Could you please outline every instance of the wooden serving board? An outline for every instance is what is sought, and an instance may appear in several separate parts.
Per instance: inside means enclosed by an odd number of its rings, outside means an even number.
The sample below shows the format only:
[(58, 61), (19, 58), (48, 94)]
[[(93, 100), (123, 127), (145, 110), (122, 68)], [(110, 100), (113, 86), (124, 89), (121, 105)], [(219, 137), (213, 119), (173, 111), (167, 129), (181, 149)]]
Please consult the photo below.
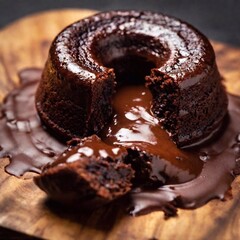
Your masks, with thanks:
[[(35, 186), (31, 178), (25, 179), (20, 179), (5, 173), (4, 168), (8, 160), (0, 160), (0, 226), (30, 235), (47, 239), (65, 240), (78, 239), (109, 239), (113, 240), (128, 239), (146, 240), (155, 239), (182, 239), (187, 240), (210, 239), (240, 239), (240, 176), (233, 184), (233, 198), (224, 202), (214, 200), (197, 210), (179, 210), (178, 216), (164, 221), (163, 212), (155, 212), (145, 216), (137, 217), (130, 217), (115, 208), (104, 208), (88, 214), (84, 213), (70, 213), (62, 211), (56, 207), (49, 208), (45, 203), (46, 195)], [(60, 10), (36, 14), (22, 19), (8, 26), (0, 31), (0, 101), (18, 82), (17, 72), (26, 67), (43, 67), (50, 43), (54, 37), (62, 28), (76, 20), (88, 16), (94, 12), (86, 10)], [(212, 42), (216, 51), (218, 64), (221, 72), (225, 78), (227, 89), (235, 94), (240, 93), (240, 50), (220, 43)]]

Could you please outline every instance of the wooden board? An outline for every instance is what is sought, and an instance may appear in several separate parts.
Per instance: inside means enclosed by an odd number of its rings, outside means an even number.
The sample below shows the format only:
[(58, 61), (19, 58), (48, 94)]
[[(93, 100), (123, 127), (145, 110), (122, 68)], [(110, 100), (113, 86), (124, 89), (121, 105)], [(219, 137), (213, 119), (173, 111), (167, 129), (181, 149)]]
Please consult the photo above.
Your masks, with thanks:
[[(179, 216), (164, 220), (162, 211), (135, 218), (128, 216), (116, 208), (100, 209), (89, 214), (77, 213), (79, 214), (61, 212), (56, 208), (49, 209), (45, 203), (46, 195), (35, 186), (31, 179), (19, 179), (4, 173), (4, 166), (7, 162), (6, 158), (4, 161), (0, 161), (0, 226), (34, 236), (49, 239), (70, 239), (109, 239), (113, 240), (128, 239), (146, 240), (155, 239), (192, 239), (196, 240), (205, 239), (240, 239), (240, 178), (236, 179), (233, 185), (233, 199), (223, 202), (215, 200), (197, 210), (179, 210)], [(54, 37), (64, 26), (93, 13), (92, 11), (82, 10), (59, 10), (57, 11), (45, 12), (27, 17), (20, 20), (0, 31), (0, 79), (2, 87), (0, 91), (0, 99), (13, 88), (13, 84), (18, 82), (17, 72), (25, 67), (43, 67), (50, 43)], [(225, 78), (228, 90), (240, 94), (240, 50), (220, 43), (213, 42), (221, 72)]]

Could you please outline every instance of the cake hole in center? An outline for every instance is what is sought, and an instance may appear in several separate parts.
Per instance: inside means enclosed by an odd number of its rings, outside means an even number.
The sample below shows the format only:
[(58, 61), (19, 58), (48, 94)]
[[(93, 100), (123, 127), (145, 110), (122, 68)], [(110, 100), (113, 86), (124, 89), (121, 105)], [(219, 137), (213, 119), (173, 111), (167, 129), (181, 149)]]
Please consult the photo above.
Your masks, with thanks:
[(136, 34), (132, 36), (128, 36), (124, 34), (112, 34), (102, 39), (95, 38), (91, 46), (91, 49), (96, 61), (101, 65), (108, 68), (113, 68), (116, 76), (116, 80), (118, 85), (122, 85), (145, 84), (145, 77), (150, 74), (151, 69), (161, 66), (169, 57), (169, 51), (162, 45), (160, 41), (156, 41), (151, 37), (139, 34)]
[(135, 55), (128, 55), (123, 57), (114, 59), (110, 62), (105, 64), (106, 67), (113, 68), (116, 76), (116, 81), (120, 86), (125, 85), (144, 85), (145, 81), (145, 76), (149, 75), (151, 70), (151, 69), (156, 67), (155, 62), (144, 57)]

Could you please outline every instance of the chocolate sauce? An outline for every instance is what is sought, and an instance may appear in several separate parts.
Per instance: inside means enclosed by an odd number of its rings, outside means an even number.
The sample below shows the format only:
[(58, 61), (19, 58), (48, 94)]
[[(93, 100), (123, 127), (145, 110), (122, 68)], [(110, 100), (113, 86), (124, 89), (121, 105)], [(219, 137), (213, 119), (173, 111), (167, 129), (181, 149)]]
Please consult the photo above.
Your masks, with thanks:
[(0, 129), (0, 145), (2, 149), (0, 153), (0, 157), (9, 157), (10, 161), (10, 164), (6, 166), (5, 170), (9, 173), (16, 176), (20, 176), (29, 171), (40, 173), (42, 166), (46, 165), (49, 162), (53, 161), (55, 157), (65, 149), (65, 145), (61, 143), (50, 135), (42, 126), (35, 109), (34, 98), (37, 84), (41, 76), (41, 70), (37, 69), (27, 69), (19, 73), (20, 81), (20, 87), (13, 90), (5, 99), (1, 108)]
[(122, 146), (128, 148), (133, 146), (141, 150), (156, 156), (152, 158), (152, 168), (155, 176), (157, 177), (158, 173), (163, 172), (168, 176), (168, 182), (175, 183), (185, 182), (194, 178), (201, 173), (203, 162), (199, 159), (198, 155), (194, 154), (190, 151), (179, 150), (169, 137), (165, 130), (162, 129), (158, 120), (158, 119), (153, 116), (150, 111), (151, 105), (151, 99), (152, 99), (150, 91), (142, 85), (137, 85), (131, 86), (127, 85), (119, 89), (118, 90), (113, 100), (113, 105), (115, 112), (113, 119), (99, 135), (102, 139), (104, 141), (110, 145), (115, 146)]
[[(143, 86), (129, 86), (119, 90), (114, 100), (115, 115), (112, 121), (99, 135), (105, 143), (109, 145), (109, 150), (106, 146), (106, 153), (116, 155), (111, 149), (128, 148), (134, 146), (143, 151), (148, 151), (159, 157), (152, 163), (154, 172), (165, 170), (170, 177), (169, 183), (153, 191), (149, 191), (140, 188), (134, 189), (130, 195), (131, 201), (130, 214), (137, 215), (161, 209), (168, 215), (175, 214), (177, 207), (188, 208), (195, 208), (201, 206), (214, 197), (223, 199), (225, 194), (229, 189), (235, 175), (239, 173), (237, 161), (240, 157), (240, 98), (229, 94), (229, 119), (225, 129), (218, 139), (204, 146), (188, 150), (179, 150), (172, 142), (165, 131), (160, 128), (158, 120), (149, 112), (151, 96)], [(27, 69), (19, 73), (21, 83), (20, 87), (9, 93), (1, 107), (0, 126), (0, 157), (10, 157), (10, 163), (6, 168), (7, 172), (16, 176), (20, 176), (29, 171), (40, 173), (42, 166), (52, 162), (65, 150), (66, 145), (61, 143), (48, 133), (41, 124), (36, 112), (34, 102), (34, 95), (41, 73), (40, 69)], [(103, 149), (95, 149), (90, 146), (79, 154), (86, 155), (96, 151), (104, 155)], [(57, 161), (53, 164), (62, 164)]]
[(68, 148), (60, 155), (58, 159), (53, 162), (50, 166), (53, 167), (62, 164), (74, 162), (80, 160), (80, 159), (85, 157), (89, 158), (95, 156), (96, 158), (109, 159), (114, 159), (116, 163), (121, 160), (124, 155), (127, 155), (127, 150), (124, 148), (120, 146), (113, 147), (105, 143), (96, 135), (92, 135), (91, 137), (86, 138), (82, 140), (78, 139), (70, 140), (68, 143)]

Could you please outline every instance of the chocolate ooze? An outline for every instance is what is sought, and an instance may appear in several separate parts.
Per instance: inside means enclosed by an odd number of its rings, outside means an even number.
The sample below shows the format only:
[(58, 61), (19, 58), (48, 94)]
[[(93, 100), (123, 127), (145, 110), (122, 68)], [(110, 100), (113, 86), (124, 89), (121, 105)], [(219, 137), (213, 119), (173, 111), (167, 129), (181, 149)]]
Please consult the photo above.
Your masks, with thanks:
[[(0, 126), (0, 157), (8, 157), (10, 162), (5, 169), (10, 175), (21, 176), (30, 170), (40, 174), (34, 178), (35, 183), (52, 198), (63, 203), (83, 207), (99, 206), (124, 196), (130, 201), (127, 208), (132, 215), (144, 214), (156, 210), (162, 210), (167, 215), (175, 215), (177, 208), (196, 208), (215, 198), (223, 199), (236, 175), (239, 175), (240, 139), (240, 97), (228, 94), (228, 114), (226, 114), (227, 100), (216, 65), (214, 53), (210, 44), (204, 36), (188, 24), (166, 16), (147, 12), (117, 12), (103, 13), (78, 22), (66, 28), (53, 42), (45, 69), (26, 69), (19, 72), (20, 86), (7, 95), (1, 107)], [(89, 26), (87, 34), (79, 35), (81, 48), (75, 48), (75, 34)], [(187, 148), (180, 149), (176, 145)], [(57, 106), (63, 111), (58, 112)], [(36, 92), (36, 107), (34, 102)], [(82, 65), (78, 67), (78, 60)], [(82, 70), (76, 73), (75, 69)]]
[[(136, 215), (150, 212), (154, 210), (162, 210), (168, 215), (175, 215), (177, 207), (186, 208), (195, 208), (201, 206), (213, 198), (223, 199), (236, 175), (239, 171), (238, 161), (240, 154), (240, 129), (239, 125), (240, 117), (240, 98), (229, 94), (229, 113), (220, 136), (211, 142), (199, 147), (186, 150), (178, 149), (169, 138), (165, 131), (160, 128), (156, 128), (157, 121), (149, 110), (151, 96), (146, 88), (142, 86), (135, 87), (131, 86), (121, 88), (115, 96), (114, 107), (116, 112), (111, 123), (100, 133), (102, 141), (97, 137), (91, 137), (84, 141), (77, 139), (71, 141), (69, 149), (62, 153), (66, 146), (50, 135), (41, 124), (34, 105), (34, 96), (41, 74), (41, 70), (33, 69), (26, 69), (19, 73), (21, 81), (20, 87), (9, 93), (1, 107), (2, 113), (0, 122), (1, 146), (1, 157), (9, 157), (10, 163), (6, 168), (7, 172), (18, 177), (28, 171), (41, 172), (42, 166), (45, 170), (50, 166), (58, 168), (65, 164), (77, 162), (92, 155), (102, 157), (101, 161), (109, 161), (109, 157), (128, 166), (131, 163), (136, 172), (138, 165), (128, 159), (125, 148), (134, 155), (134, 149), (130, 141), (135, 142), (138, 148), (142, 144), (153, 150), (153, 154), (159, 154), (158, 158), (152, 158), (152, 162), (148, 160), (148, 173), (144, 175), (145, 185), (141, 179), (141, 174), (137, 175), (138, 179), (131, 174), (130, 178), (136, 181), (128, 182), (132, 189), (126, 188), (126, 192), (130, 198), (128, 209), (131, 214)], [(111, 200), (104, 195), (101, 199), (101, 203)], [(124, 103), (117, 109), (116, 104), (120, 99)], [(36, 181), (41, 188), (41, 178), (36, 178)], [(60, 187), (60, 195), (66, 195)], [(27, 106), (24, 112), (22, 110), (22, 106)], [(127, 122), (126, 127), (122, 126), (123, 122)], [(126, 93), (133, 98), (126, 98)], [(99, 145), (96, 149), (96, 138)], [(125, 155), (125, 163), (121, 162)], [(121, 111), (126, 114), (120, 116)], [(129, 133), (129, 129), (133, 131), (133, 134)], [(119, 122), (119, 127), (115, 124)], [(143, 123), (142, 128), (139, 123)], [(126, 135), (122, 134), (126, 130)], [(139, 186), (136, 180), (140, 182)], [(74, 155), (77, 151), (78, 155)], [(67, 201), (70, 199), (62, 199)]]

